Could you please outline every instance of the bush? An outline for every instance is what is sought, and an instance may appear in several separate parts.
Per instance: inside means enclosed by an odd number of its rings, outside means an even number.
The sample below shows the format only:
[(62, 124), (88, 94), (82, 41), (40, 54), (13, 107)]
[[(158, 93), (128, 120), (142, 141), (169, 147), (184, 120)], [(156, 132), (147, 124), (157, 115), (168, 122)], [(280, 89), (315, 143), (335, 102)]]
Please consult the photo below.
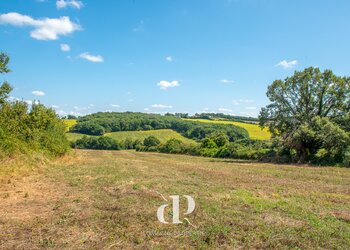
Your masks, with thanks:
[(344, 166), (346, 167), (350, 167), (350, 147), (348, 147), (344, 154), (343, 161)]
[(95, 135), (99, 136), (104, 134), (105, 132), (105, 128), (100, 125), (94, 122), (80, 122), (82, 123), (78, 123), (70, 128), (70, 132), (76, 132), (85, 134), (90, 135)]
[(146, 147), (154, 147), (159, 145), (160, 143), (159, 139), (153, 136), (148, 136), (150, 137), (145, 138), (143, 144)]
[(160, 147), (160, 152), (164, 153), (168, 153), (177, 154), (185, 153), (185, 145), (180, 140), (176, 139), (169, 139), (165, 144)]
[(22, 101), (17, 101), (13, 102), (4, 102), (0, 107), (0, 149), (3, 153), (3, 155), (14, 155), (19, 153), (28, 155), (34, 152), (41, 152), (47, 155), (58, 156), (62, 155), (69, 150), (69, 143), (65, 136), (65, 126), (53, 110), (40, 104), (34, 104), (29, 108), (28, 104)]
[(120, 146), (117, 141), (109, 137), (102, 136), (100, 137), (92, 137), (84, 136), (84, 137), (76, 141), (73, 145), (74, 148), (83, 149), (88, 149), (107, 150), (120, 150)]

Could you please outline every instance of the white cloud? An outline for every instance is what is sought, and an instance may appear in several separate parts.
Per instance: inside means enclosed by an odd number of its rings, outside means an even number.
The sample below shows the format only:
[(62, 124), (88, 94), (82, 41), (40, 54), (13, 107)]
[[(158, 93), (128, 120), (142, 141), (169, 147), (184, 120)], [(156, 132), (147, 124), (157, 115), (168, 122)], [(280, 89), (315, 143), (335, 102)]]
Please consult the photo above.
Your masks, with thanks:
[(166, 61), (171, 62), (173, 61), (173, 58), (171, 56), (167, 56), (165, 59)]
[(222, 83), (229, 84), (231, 83), (235, 83), (234, 82), (233, 80), (223, 79), (219, 81)]
[(36, 96), (45, 96), (45, 93), (42, 91), (34, 90), (36, 91), (32, 91), (32, 94)]
[(70, 46), (67, 44), (60, 44), (61, 51), (66, 52), (70, 51)]
[(68, 115), (66, 114), (68, 113), (63, 110), (56, 110), (56, 113), (61, 116), (63, 116)]
[(34, 28), (30, 34), (31, 37), (38, 40), (57, 40), (60, 36), (64, 35), (68, 35), (76, 31), (81, 29), (79, 25), (71, 21), (69, 17), (66, 16), (58, 18), (49, 18), (35, 19), (29, 16), (24, 15), (17, 13), (11, 12), (13, 13), (9, 13), (0, 15), (0, 24), (7, 25), (5, 24), (21, 27), (25, 26), (29, 26)]
[(104, 60), (102, 56), (98, 55), (92, 55), (87, 52), (80, 54), (80, 56), (79, 57), (83, 59), (87, 60), (91, 62), (98, 63), (104, 62)]
[(55, 105), (50, 106), (54, 109), (56, 109), (61, 108), (59, 107), (61, 106)]
[(256, 107), (246, 107), (247, 110), (256, 110), (258, 108)]
[(72, 108), (78, 112), (81, 112), (90, 110), (94, 109), (94, 105), (92, 104), (87, 105), (89, 106), (83, 107), (75, 106)]
[(156, 85), (160, 86), (161, 89), (165, 90), (169, 88), (177, 87), (179, 86), (179, 82), (175, 80), (175, 81), (168, 82), (168, 81), (163, 80), (161, 81)]
[(152, 108), (169, 109), (174, 108), (170, 105), (156, 104), (151, 105)]
[(297, 60), (289, 61), (289, 62), (286, 60), (282, 60), (284, 61), (280, 61), (277, 65), (276, 63), (276, 66), (279, 66), (285, 69), (294, 68), (298, 63), (298, 61)]
[(84, 5), (81, 1), (73, 0), (57, 0), (56, 3), (56, 7), (59, 9), (70, 7), (78, 9), (81, 9)]
[(110, 107), (115, 108), (119, 108), (120, 106), (121, 105), (114, 104), (110, 104)]

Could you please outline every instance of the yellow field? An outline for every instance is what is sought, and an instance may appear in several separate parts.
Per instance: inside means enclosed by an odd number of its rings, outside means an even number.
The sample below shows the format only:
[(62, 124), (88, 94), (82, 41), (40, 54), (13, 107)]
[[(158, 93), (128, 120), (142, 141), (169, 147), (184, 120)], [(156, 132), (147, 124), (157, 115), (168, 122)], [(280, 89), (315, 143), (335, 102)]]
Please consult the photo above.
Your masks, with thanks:
[(70, 131), (68, 130), (77, 123), (76, 119), (64, 119), (63, 121), (66, 126), (66, 131)]
[(247, 130), (249, 135), (251, 139), (263, 140), (267, 140), (271, 139), (271, 135), (267, 128), (265, 128), (262, 130), (259, 125), (240, 122), (226, 121), (215, 120), (199, 119), (185, 119), (183, 120), (193, 121), (210, 123), (223, 124), (231, 124), (236, 126), (241, 127)]
[[(110, 137), (118, 141), (123, 141), (126, 139), (130, 139), (134, 141), (138, 139), (142, 140), (142, 141), (146, 138), (150, 136), (153, 136), (157, 138), (162, 142), (165, 142), (173, 138), (177, 139), (187, 144), (192, 144), (196, 142), (192, 140), (187, 138), (186, 138), (177, 132), (170, 129), (161, 129), (163, 130), (159, 130), (137, 131), (126, 131), (107, 133), (104, 135)], [(66, 133), (67, 137), (69, 141), (75, 141), (83, 137), (84, 136), (83, 134), (75, 133)]]

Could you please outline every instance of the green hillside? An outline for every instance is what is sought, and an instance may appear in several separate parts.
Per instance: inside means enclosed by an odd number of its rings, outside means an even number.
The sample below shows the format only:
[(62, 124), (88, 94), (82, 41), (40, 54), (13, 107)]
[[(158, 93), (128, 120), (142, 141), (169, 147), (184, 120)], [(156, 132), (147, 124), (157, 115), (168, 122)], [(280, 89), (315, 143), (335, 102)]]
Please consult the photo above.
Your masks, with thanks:
[(265, 128), (262, 130), (258, 124), (254, 124), (241, 122), (227, 121), (221, 120), (217, 120), (197, 119), (183, 119), (185, 120), (201, 122), (205, 123), (224, 124), (230, 124), (243, 128), (247, 130), (250, 138), (252, 139), (263, 140), (269, 140), (271, 137), (271, 135), (267, 128)]
[[(189, 144), (193, 144), (196, 143), (195, 141), (184, 137), (180, 134), (170, 129), (161, 129), (163, 130), (159, 130), (137, 131), (127, 131), (115, 132), (107, 133), (104, 135), (112, 138), (118, 141), (123, 141), (126, 139), (130, 139), (134, 141), (138, 139), (143, 140), (149, 136), (153, 136), (157, 138), (162, 142), (165, 142), (173, 138), (180, 140), (185, 143)], [(69, 141), (73, 141), (73, 142), (83, 137), (84, 136), (83, 134), (75, 133), (66, 133), (67, 137)]]

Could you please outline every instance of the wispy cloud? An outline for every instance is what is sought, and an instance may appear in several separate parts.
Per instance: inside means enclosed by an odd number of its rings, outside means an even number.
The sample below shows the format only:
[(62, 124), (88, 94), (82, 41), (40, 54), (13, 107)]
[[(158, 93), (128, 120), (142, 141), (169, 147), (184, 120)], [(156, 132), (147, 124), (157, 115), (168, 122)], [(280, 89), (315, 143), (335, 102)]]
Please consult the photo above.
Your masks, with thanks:
[(56, 7), (59, 9), (70, 7), (72, 8), (81, 9), (84, 5), (81, 1), (73, 0), (57, 0), (56, 3)]
[(90, 53), (86, 52), (81, 54), (80, 55), (79, 57), (83, 59), (87, 60), (91, 62), (98, 63), (104, 62), (104, 60), (102, 56), (98, 55), (91, 55)]
[(61, 51), (65, 52), (69, 52), (70, 50), (70, 46), (67, 44), (60, 44), (60, 47)]
[(166, 61), (171, 62), (173, 61), (173, 58), (171, 56), (167, 56), (165, 59)]
[(179, 82), (175, 80), (176, 81), (171, 81), (171, 82), (163, 80), (161, 81), (157, 84), (161, 89), (166, 90), (166, 89), (180, 86)]
[(120, 105), (114, 104), (110, 104), (110, 107), (115, 108), (120, 108)]
[(32, 94), (35, 96), (45, 96), (45, 93), (43, 91), (35, 90), (36, 91), (32, 91)]
[(137, 26), (133, 28), (134, 33), (135, 32), (138, 32), (143, 31), (144, 22), (142, 19)]
[(234, 83), (234, 80), (222, 79), (219, 81), (222, 83), (229, 84)]
[(218, 110), (219, 112), (228, 113), (232, 113), (233, 111), (233, 110), (225, 108), (219, 108)]
[(79, 25), (71, 21), (69, 17), (66, 16), (58, 18), (49, 18), (35, 19), (29, 16), (13, 12), (9, 13), (0, 15), (0, 24), (7, 25), (11, 25), (21, 27), (27, 26), (35, 28), (30, 33), (31, 37), (38, 40), (57, 40), (60, 36), (64, 35), (68, 35), (82, 28)]
[(297, 62), (299, 61), (295, 60), (290, 61), (284, 60), (282, 61), (281, 61), (277, 64), (274, 66), (285, 68), (283, 69), (288, 69), (293, 68), (299, 63)]
[(257, 108), (258, 107), (251, 106), (250, 107), (246, 107), (247, 110), (256, 110)]
[(174, 107), (170, 105), (156, 104), (154, 104), (150, 106), (153, 108), (166, 109), (170, 109)]
[(234, 105), (238, 105), (245, 104), (254, 103), (254, 100), (248, 99), (236, 99), (238, 100), (234, 100), (232, 101)]

